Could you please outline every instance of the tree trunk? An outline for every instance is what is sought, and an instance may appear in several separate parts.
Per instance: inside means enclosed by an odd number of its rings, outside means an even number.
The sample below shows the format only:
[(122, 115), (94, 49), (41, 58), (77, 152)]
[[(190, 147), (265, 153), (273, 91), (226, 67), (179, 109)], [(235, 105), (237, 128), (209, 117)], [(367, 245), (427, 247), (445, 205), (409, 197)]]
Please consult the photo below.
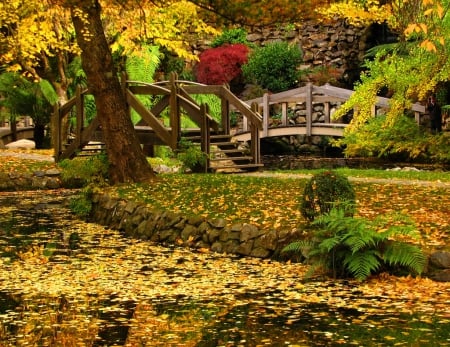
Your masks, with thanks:
[[(120, 82), (104, 32), (100, 15), (101, 9), (98, 0), (92, 1), (75, 1), (80, 8), (72, 8), (72, 18), (75, 29), (78, 44), (82, 51), (82, 65), (87, 77), (88, 85), (94, 96), (97, 109), (97, 114), (101, 126), (110, 165), (109, 175), (112, 183), (141, 182), (151, 179), (154, 174), (141, 148), (131, 120), (128, 114), (126, 100), (121, 88)], [(81, 9), (83, 18), (80, 17), (79, 9)]]

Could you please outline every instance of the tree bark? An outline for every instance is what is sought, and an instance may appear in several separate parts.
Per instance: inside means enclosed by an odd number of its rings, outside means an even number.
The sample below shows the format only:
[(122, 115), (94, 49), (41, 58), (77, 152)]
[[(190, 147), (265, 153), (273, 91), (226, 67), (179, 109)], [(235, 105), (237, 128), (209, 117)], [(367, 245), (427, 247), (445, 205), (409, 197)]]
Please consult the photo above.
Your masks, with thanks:
[[(95, 99), (99, 121), (102, 128), (102, 132), (110, 165), (109, 174), (111, 183), (141, 182), (146, 181), (155, 176), (142, 150), (131, 120), (128, 114), (126, 100), (121, 88), (119, 79), (105, 35), (101, 19), (101, 8), (98, 0), (91, 1), (75, 1), (78, 7), (71, 9), (72, 20), (74, 25), (78, 44), (82, 51), (82, 65), (87, 77), (88, 85)], [(81, 9), (83, 18), (79, 15)]]

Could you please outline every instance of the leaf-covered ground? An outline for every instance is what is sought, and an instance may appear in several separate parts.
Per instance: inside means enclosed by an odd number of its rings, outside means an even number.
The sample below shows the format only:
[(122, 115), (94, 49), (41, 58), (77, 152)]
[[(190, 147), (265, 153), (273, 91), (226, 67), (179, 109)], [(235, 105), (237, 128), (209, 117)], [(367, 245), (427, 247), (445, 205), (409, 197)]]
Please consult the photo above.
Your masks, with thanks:
[[(299, 201), (307, 180), (306, 176), (287, 174), (271, 175), (168, 175), (160, 176), (154, 185), (136, 185), (129, 187), (121, 187), (117, 190), (122, 197), (145, 202), (157, 209), (165, 209), (189, 215), (197, 214), (212, 218), (221, 217), (231, 222), (245, 222), (254, 224), (267, 229), (276, 228), (296, 229), (304, 222), (299, 209)], [(444, 247), (450, 244), (450, 183), (434, 182), (415, 182), (388, 180), (354, 179), (352, 182), (356, 191), (358, 216), (371, 219), (383, 214), (400, 213), (412, 218), (423, 237), (421, 241), (426, 248)]]
[(0, 328), (0, 346), (96, 346), (304, 346), (345, 345), (383, 346), (402, 345), (450, 345), (450, 284), (434, 282), (426, 278), (395, 277), (383, 274), (365, 282), (320, 280), (303, 281), (306, 265), (237, 257), (220, 254), (194, 252), (180, 248), (166, 248), (146, 242), (124, 238), (119, 232), (71, 219), (65, 209), (57, 204), (62, 192), (47, 193), (46, 197), (33, 193), (1, 194), (0, 247), (2, 254), (0, 261)]
[[(312, 346), (335, 345), (392, 346), (450, 346), (450, 284), (434, 282), (426, 278), (396, 277), (385, 274), (372, 277), (364, 283), (353, 281), (332, 281), (322, 278), (306, 281), (302, 278), (307, 269), (305, 265), (237, 257), (219, 254), (191, 252), (187, 249), (162, 247), (146, 242), (123, 238), (119, 233), (102, 227), (73, 220), (67, 210), (54, 202), (67, 191), (42, 192), (0, 193), (0, 346), (7, 346), (208, 346)], [(241, 220), (265, 227), (296, 228), (302, 221), (298, 209), (298, 199), (307, 180), (304, 176), (286, 176), (168, 175), (159, 177), (155, 185), (120, 187), (120, 193), (125, 197), (143, 201), (156, 207), (185, 213), (226, 218), (231, 222)], [(357, 195), (359, 216), (371, 218), (394, 210), (413, 217), (422, 236), (421, 244), (427, 250), (449, 246), (450, 187), (440, 182), (419, 183), (353, 179)], [(14, 156), (0, 162), (0, 172), (31, 170), (29, 158), (25, 163)], [(54, 165), (32, 161), (33, 165)]]

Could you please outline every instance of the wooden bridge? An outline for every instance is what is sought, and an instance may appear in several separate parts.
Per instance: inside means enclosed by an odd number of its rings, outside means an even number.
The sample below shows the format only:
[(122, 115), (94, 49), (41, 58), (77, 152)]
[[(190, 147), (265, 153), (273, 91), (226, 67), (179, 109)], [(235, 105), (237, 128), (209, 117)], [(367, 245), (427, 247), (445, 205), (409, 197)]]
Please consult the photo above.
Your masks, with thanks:
[(12, 142), (24, 139), (28, 139), (32, 140), (34, 137), (34, 127), (30, 126), (26, 126), (24, 127), (20, 127), (13, 131), (9, 128), (0, 128), (0, 148), (2, 148), (6, 145)]
[[(315, 136), (313, 135), (339, 137), (343, 136), (344, 130), (347, 125), (344, 121), (333, 121), (331, 115), (332, 109), (339, 107), (342, 103), (346, 102), (353, 93), (353, 91), (332, 86), (328, 84), (321, 86), (314, 86), (308, 83), (306, 86), (275, 94), (266, 93), (262, 97), (246, 101), (247, 104), (256, 104), (263, 120), (263, 126), (259, 133), (259, 138), (298, 135)], [(298, 123), (288, 114), (289, 106), (303, 104), (305, 117)], [(381, 97), (377, 97), (377, 101), (372, 108), (373, 115), (377, 115), (380, 110), (389, 109), (389, 98)], [(412, 106), (411, 110), (414, 114), (415, 120), (419, 125), (422, 116), (426, 111), (425, 106), (415, 102)], [(250, 138), (250, 133), (244, 118), (243, 126), (234, 137), (237, 141), (248, 141)], [(281, 118), (275, 126), (271, 125), (271, 120), (274, 116), (272, 110), (275, 104), (281, 109)], [(322, 105), (322, 110), (321, 119), (318, 117), (313, 117), (315, 113), (314, 108), (315, 105)]]
[[(135, 128), (144, 148), (160, 144), (169, 146), (173, 150), (177, 150), (182, 137), (199, 144), (208, 159), (205, 170), (214, 171), (233, 168), (251, 170), (261, 167), (259, 143), (259, 132), (262, 128), (262, 119), (256, 109), (256, 105), (250, 106), (239, 99), (225, 86), (209, 86), (187, 81), (177, 80), (176, 75), (172, 75), (171, 80), (151, 84), (123, 79), (122, 84), (130, 111), (133, 110), (142, 118)], [(99, 121), (96, 117), (86, 124), (84, 105), (84, 98), (89, 92), (85, 90), (78, 89), (76, 96), (63, 105), (55, 108), (55, 118), (58, 122), (54, 141), (55, 145), (55, 161), (74, 157), (93, 140), (101, 142), (101, 133), (99, 129)], [(230, 110), (231, 106), (240, 113), (249, 125), (249, 147), (242, 147), (239, 142), (232, 138), (230, 124)], [(208, 105), (204, 104), (198, 104), (192, 96), (196, 94), (211, 94), (217, 96), (220, 100), (221, 105), (220, 120), (216, 120), (209, 112)], [(63, 119), (71, 114), (75, 114), (75, 129), (70, 143), (62, 138), (62, 130), (61, 126)], [(139, 95), (150, 96), (158, 99), (149, 109), (139, 99)], [(188, 117), (198, 128), (181, 129), (181, 120), (182, 116)], [(170, 124), (164, 125), (162, 115), (165, 110)]]
[[(332, 122), (331, 111), (350, 98), (353, 91), (327, 85), (321, 86), (308, 85), (276, 94), (266, 94), (262, 97), (242, 102), (225, 86), (210, 86), (176, 79), (176, 75), (172, 75), (170, 80), (150, 84), (137, 81), (130, 81), (123, 77), (122, 84), (130, 111), (134, 110), (142, 119), (135, 127), (138, 136), (145, 150), (156, 145), (166, 145), (176, 151), (182, 137), (199, 144), (208, 159), (206, 170), (213, 171), (229, 169), (253, 170), (262, 166), (260, 154), (260, 139), (267, 137), (299, 135), (312, 136), (316, 135), (337, 137), (342, 136), (346, 125), (344, 121)], [(84, 105), (85, 97), (90, 91), (78, 89), (76, 95), (65, 104), (55, 107), (56, 131), (54, 138), (55, 161), (74, 157), (85, 149), (92, 149), (93, 141), (95, 147), (103, 145), (97, 116), (87, 123)], [(219, 97), (221, 108), (219, 117), (214, 117), (209, 113), (208, 105), (197, 103), (193, 96), (197, 94), (211, 94)], [(75, 117), (75, 126), (70, 138), (63, 138), (62, 124), (65, 117)], [(381, 109), (389, 107), (389, 98), (378, 97), (373, 109), (374, 115)], [(417, 122), (426, 111), (424, 105), (414, 104), (412, 108)], [(184, 129), (180, 126), (182, 116), (187, 117), (195, 124), (195, 128)], [(139, 99), (140, 95), (151, 96), (156, 100), (150, 107), (146, 107)], [(239, 128), (231, 129), (230, 120), (232, 111), (240, 117)], [(292, 117), (292, 107), (303, 106), (303, 117)], [(162, 120), (164, 111), (167, 116), (169, 124), (165, 125)], [(30, 136), (29, 129), (22, 129), (23, 136)], [(321, 106), (320, 118), (317, 114), (317, 105)], [(2, 140), (7, 143), (9, 138), (5, 135)], [(273, 115), (275, 108), (278, 115)]]

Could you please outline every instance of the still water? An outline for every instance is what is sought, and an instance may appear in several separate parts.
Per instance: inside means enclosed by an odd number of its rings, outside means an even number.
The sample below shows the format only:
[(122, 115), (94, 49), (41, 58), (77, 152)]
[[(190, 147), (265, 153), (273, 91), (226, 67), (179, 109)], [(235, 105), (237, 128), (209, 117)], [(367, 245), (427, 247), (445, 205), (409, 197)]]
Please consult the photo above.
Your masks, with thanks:
[(241, 346), (450, 346), (450, 286), (408, 278), (398, 279), (387, 276), (367, 283), (318, 279), (306, 281), (302, 278), (307, 268), (300, 264), (290, 264), (192, 251), (176, 247), (163, 247), (148, 242), (128, 239), (119, 233), (94, 224), (82, 222), (73, 217), (66, 206), (72, 191), (49, 191), (42, 192), (0, 193), (0, 346)]

